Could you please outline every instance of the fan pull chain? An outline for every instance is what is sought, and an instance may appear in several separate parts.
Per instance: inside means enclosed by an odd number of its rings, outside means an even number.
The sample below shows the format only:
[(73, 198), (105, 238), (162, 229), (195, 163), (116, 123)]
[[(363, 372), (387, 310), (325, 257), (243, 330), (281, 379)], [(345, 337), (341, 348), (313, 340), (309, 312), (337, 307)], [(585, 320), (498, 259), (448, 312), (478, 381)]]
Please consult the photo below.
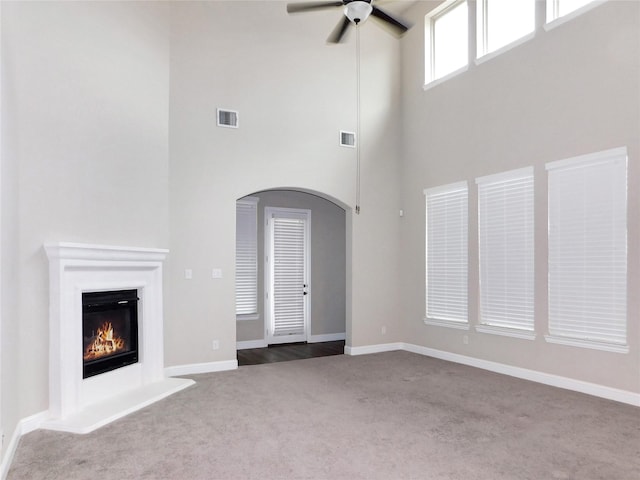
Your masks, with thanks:
[(356, 214), (360, 215), (360, 170), (361, 130), (360, 125), (361, 121), (360, 92), (360, 32), (359, 23), (356, 23), (355, 27), (356, 31), (356, 74), (357, 86), (356, 91), (357, 113), (356, 147), (356, 201), (355, 210)]

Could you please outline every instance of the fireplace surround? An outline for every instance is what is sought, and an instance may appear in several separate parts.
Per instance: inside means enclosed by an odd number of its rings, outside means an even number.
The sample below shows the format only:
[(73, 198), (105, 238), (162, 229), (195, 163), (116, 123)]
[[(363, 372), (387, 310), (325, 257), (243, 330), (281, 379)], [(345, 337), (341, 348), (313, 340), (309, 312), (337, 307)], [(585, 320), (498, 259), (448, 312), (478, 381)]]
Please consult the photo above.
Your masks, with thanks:
[[(72, 243), (56, 243), (44, 245), (49, 262), (50, 283), (49, 358), (49, 419), (43, 423), (43, 428), (80, 433), (86, 433), (193, 384), (191, 379), (165, 378), (164, 368), (163, 303), (162, 266), (168, 251), (163, 249), (95, 245)], [(136, 299), (137, 347), (136, 361), (126, 361), (114, 369), (85, 376), (84, 353), (86, 348), (83, 330), (83, 297), (101, 301), (104, 296), (117, 291), (133, 291)], [(113, 341), (113, 333), (101, 334), (109, 341)]]

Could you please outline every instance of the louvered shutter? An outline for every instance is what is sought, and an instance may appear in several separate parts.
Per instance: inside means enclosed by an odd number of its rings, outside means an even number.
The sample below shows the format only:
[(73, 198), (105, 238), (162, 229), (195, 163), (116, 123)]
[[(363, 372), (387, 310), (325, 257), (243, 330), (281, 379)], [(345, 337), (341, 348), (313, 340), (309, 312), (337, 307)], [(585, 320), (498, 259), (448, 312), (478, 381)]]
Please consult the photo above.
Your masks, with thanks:
[(257, 259), (257, 206), (258, 198), (250, 197), (236, 201), (236, 315), (257, 315), (258, 310), (257, 283), (258, 268)]
[(274, 336), (305, 334), (304, 300), (303, 292), (305, 281), (305, 220), (290, 218), (282, 218), (275, 216), (272, 218), (273, 224), (273, 274)]
[(547, 164), (549, 197), (549, 332), (552, 337), (567, 338), (625, 346), (627, 339), (627, 157), (626, 147)]
[(534, 325), (534, 188), (532, 167), (475, 179), (478, 187), (479, 267), (480, 265), (480, 323), (485, 325), (533, 331)]
[(468, 319), (468, 212), (468, 189), (466, 181), (425, 190), (426, 202), (426, 311), (427, 319), (441, 320), (466, 323)]

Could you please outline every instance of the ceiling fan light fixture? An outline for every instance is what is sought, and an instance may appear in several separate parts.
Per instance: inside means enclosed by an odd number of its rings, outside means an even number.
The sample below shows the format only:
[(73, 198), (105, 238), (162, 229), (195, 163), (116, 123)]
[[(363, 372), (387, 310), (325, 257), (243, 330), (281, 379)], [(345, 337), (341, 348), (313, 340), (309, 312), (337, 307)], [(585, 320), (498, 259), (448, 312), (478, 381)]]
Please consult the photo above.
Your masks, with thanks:
[(366, 1), (359, 0), (355, 0), (348, 3), (345, 7), (345, 14), (348, 19), (352, 22), (356, 24), (363, 22), (368, 18), (371, 13), (373, 9), (370, 3)]

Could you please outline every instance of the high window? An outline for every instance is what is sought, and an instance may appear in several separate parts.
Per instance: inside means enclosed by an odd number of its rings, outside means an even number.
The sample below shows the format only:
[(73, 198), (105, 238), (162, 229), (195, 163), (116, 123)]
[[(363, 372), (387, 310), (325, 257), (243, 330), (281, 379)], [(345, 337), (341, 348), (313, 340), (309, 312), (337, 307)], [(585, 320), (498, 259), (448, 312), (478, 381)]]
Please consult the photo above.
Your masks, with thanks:
[(479, 331), (533, 338), (534, 320), (534, 194), (533, 168), (527, 168), (483, 177), (476, 179), (478, 187), (479, 267), (480, 265), (480, 322)]
[(468, 318), (467, 298), (468, 294), (468, 190), (466, 181), (424, 190), (426, 201), (426, 323), (433, 324), (447, 323), (467, 326)]
[(546, 5), (546, 17), (547, 23), (557, 19), (575, 11), (590, 3), (594, 3), (593, 0), (547, 0)]
[(627, 156), (626, 147), (547, 164), (548, 176), (548, 212), (549, 324), (550, 342), (622, 352), (628, 351), (626, 326), (627, 316)]
[(257, 279), (258, 273), (257, 248), (257, 213), (258, 197), (246, 197), (236, 201), (236, 314), (238, 319), (255, 319), (258, 315), (258, 283)]
[(535, 0), (477, 0), (477, 54), (478, 58), (495, 51), (533, 32), (535, 28)]
[(425, 21), (426, 33), (425, 31), (427, 58), (425, 66), (425, 84), (446, 76), (466, 66), (468, 62), (468, 8), (466, 0), (448, 1), (426, 16)]

